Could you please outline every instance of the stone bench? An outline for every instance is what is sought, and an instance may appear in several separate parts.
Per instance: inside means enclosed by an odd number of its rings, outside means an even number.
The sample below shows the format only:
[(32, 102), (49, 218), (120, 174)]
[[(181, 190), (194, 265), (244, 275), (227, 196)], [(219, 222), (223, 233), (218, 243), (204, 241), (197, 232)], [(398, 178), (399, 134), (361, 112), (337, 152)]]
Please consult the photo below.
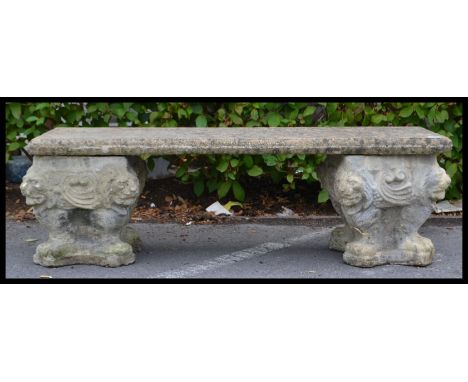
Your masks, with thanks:
[(139, 155), (202, 154), (308, 154), (325, 153), (328, 157), (317, 170), (323, 187), (328, 190), (334, 208), (344, 218), (344, 227), (337, 227), (331, 235), (330, 248), (344, 252), (344, 262), (355, 266), (368, 267), (390, 263), (423, 266), (430, 264), (434, 254), (434, 246), (430, 240), (419, 235), (418, 230), (431, 214), (435, 202), (443, 198), (450, 179), (436, 161), (436, 154), (451, 150), (451, 140), (420, 127), (394, 127), (302, 128), (56, 128), (32, 140), (25, 149), (34, 156), (33, 165), (24, 178), (21, 188), (28, 205), (32, 205), (38, 221), (46, 227), (49, 233), (48, 241), (39, 245), (34, 255), (34, 262), (46, 266), (60, 266), (72, 264), (93, 264), (112, 267), (129, 264), (135, 261), (134, 249), (138, 243), (138, 234), (127, 226), (131, 213), (144, 186), (147, 172), (145, 164)]

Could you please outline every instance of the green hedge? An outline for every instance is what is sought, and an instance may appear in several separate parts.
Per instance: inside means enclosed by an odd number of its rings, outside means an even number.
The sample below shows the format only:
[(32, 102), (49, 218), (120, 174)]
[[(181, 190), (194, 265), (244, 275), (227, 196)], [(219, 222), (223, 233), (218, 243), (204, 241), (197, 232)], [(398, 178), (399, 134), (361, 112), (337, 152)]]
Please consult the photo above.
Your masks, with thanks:
[[(244, 102), (234, 103), (180, 103), (31, 103), (27, 104), (11, 103), (6, 106), (6, 161), (13, 152), (23, 149), (28, 141), (49, 129), (61, 126), (107, 126), (113, 121), (120, 126), (162, 126), (227, 127), (246, 126), (254, 128), (260, 126), (344, 126), (419, 125), (453, 139), (453, 151), (439, 155), (439, 163), (453, 179), (447, 194), (447, 199), (459, 199), (462, 194), (462, 105), (455, 103), (306, 103), (299, 102), (277, 103)], [(242, 202), (246, 194), (242, 185), (245, 177), (269, 176), (275, 183), (282, 183), (285, 190), (294, 189), (298, 180), (311, 183), (317, 181), (316, 165), (325, 159), (323, 155), (263, 155), (259, 156), (241, 155), (186, 155), (169, 159), (178, 166), (177, 175), (183, 182), (192, 182), (195, 194), (200, 195), (204, 192), (217, 192), (220, 199), (232, 196)], [(319, 196), (319, 202), (327, 201), (328, 195), (323, 190)], [(189, 168), (199, 168), (190, 172)]]

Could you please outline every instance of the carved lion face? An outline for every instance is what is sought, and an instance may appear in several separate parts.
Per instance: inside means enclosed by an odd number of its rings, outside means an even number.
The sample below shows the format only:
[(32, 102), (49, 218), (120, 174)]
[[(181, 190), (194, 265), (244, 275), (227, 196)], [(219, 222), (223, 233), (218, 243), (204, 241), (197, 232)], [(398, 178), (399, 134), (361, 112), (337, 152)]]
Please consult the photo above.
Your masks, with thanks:
[(20, 189), (22, 193), (26, 198), (26, 204), (31, 206), (39, 205), (45, 202), (46, 198), (46, 192), (44, 187), (41, 183), (40, 179), (35, 177), (26, 175), (23, 179)]
[(362, 201), (364, 193), (363, 192), (364, 188), (362, 179), (355, 175), (350, 174), (338, 178), (338, 179), (335, 185), (335, 191), (339, 201), (343, 206), (350, 207), (358, 205)]
[(445, 191), (448, 187), (450, 185), (451, 181), (450, 177), (446, 174), (445, 170), (439, 167), (432, 175), (429, 180), (427, 184), (427, 191), (430, 199), (434, 201), (440, 200), (444, 199), (445, 195)]
[(121, 176), (116, 178), (112, 180), (111, 190), (112, 198), (113, 202), (119, 205), (125, 205), (127, 206), (132, 204), (138, 196), (139, 192), (139, 188), (136, 179)]

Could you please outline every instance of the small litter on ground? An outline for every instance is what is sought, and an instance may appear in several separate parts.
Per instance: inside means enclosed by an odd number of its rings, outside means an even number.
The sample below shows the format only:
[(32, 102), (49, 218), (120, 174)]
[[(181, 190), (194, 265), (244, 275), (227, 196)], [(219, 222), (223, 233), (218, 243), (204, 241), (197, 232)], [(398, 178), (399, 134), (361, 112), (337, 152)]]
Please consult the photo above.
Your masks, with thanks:
[(233, 214), (230, 212), (225, 208), (217, 201), (208, 207), (206, 209), (207, 212), (212, 212), (216, 215), (218, 216), (221, 215), (225, 215), (230, 216)]

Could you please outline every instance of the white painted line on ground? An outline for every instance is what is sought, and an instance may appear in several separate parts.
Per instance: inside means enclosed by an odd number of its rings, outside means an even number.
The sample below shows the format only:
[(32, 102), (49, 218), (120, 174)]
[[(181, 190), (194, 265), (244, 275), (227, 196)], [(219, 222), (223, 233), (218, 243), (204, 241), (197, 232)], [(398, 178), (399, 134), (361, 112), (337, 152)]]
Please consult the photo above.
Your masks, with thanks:
[(273, 251), (290, 247), (293, 245), (308, 241), (313, 238), (330, 232), (333, 228), (328, 228), (330, 229), (313, 232), (300, 236), (291, 238), (282, 242), (269, 242), (261, 244), (257, 246), (238, 251), (198, 263), (185, 266), (172, 270), (160, 273), (151, 277), (160, 278), (186, 278), (195, 276), (204, 272), (211, 271), (215, 269), (241, 261), (250, 259), (257, 256), (266, 254)]

